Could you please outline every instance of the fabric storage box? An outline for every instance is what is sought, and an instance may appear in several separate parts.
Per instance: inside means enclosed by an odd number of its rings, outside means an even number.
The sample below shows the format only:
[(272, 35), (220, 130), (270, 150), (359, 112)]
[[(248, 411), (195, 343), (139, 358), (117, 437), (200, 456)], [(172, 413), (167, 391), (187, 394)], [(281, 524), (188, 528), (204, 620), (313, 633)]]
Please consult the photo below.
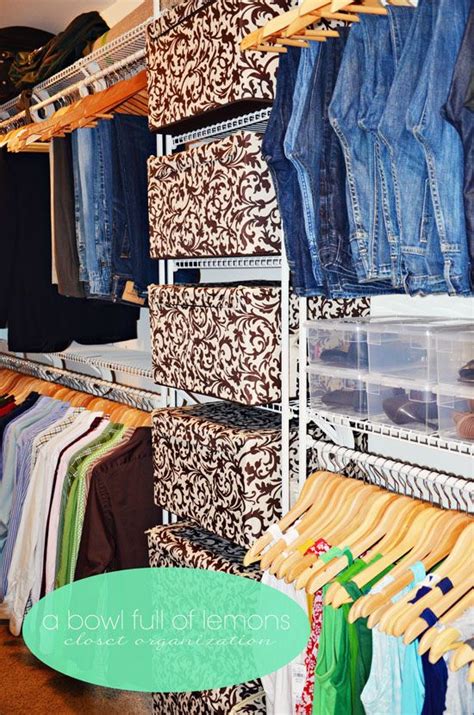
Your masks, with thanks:
[(255, 108), (273, 99), (275, 74), (279, 59), (274, 53), (240, 52), (239, 44), (244, 36), (288, 8), (287, 0), (190, 0), (168, 11), (147, 27), (147, 56), (150, 128), (159, 129), (223, 106), (238, 103), (248, 103)]
[[(261, 580), (262, 573), (255, 564), (249, 567), (243, 567), (245, 549), (227, 540), (210, 533), (188, 522), (156, 527), (148, 532), (150, 567), (182, 567), (214, 570)], [(260, 680), (254, 680), (237, 686), (189, 693), (153, 693), (153, 711), (160, 715), (168, 714), (219, 715), (235, 713), (266, 713), (264, 694)], [(240, 709), (245, 707), (254, 709)]]
[(367, 375), (354, 370), (325, 367), (308, 367), (310, 405), (313, 409), (362, 418), (367, 418), (367, 390), (366, 383)]
[(155, 502), (179, 517), (192, 520), (204, 528), (248, 548), (272, 523), (281, 517), (281, 472), (280, 461), (281, 439), (281, 417), (270, 411), (217, 402), (180, 408), (156, 410), (153, 415), (153, 446), (155, 473)]
[(405, 322), (375, 323), (368, 325), (369, 372), (397, 377), (430, 384), (436, 383), (438, 378), (438, 360), (436, 338), (442, 332), (454, 339), (465, 332), (468, 326), (460, 320), (452, 320), (448, 321), (437, 319), (411, 322), (409, 318)]
[(254, 714), (263, 715), (267, 712), (265, 701), (265, 693), (262, 688), (256, 692), (247, 683), (235, 687), (189, 693), (156, 693), (152, 695), (153, 712), (157, 715), (248, 715)]
[(463, 385), (465, 384), (451, 385), (437, 385), (438, 397), (439, 432), (442, 437), (449, 440), (474, 441), (474, 385)]
[(252, 284), (204, 285), (154, 285), (149, 287), (149, 297), (154, 379), (159, 384), (250, 405), (267, 404), (281, 400), (281, 348), (280, 344), (281, 320), (281, 289), (268, 283), (257, 285)]
[(391, 425), (430, 434), (438, 431), (437, 385), (407, 380), (389, 378), (382, 376), (371, 375), (368, 377), (367, 388), (368, 416), (371, 421), (384, 424)]
[(440, 331), (436, 337), (436, 348), (438, 356), (438, 381), (443, 384), (452, 384), (461, 383), (474, 386), (474, 330), (471, 325), (470, 329), (465, 329), (456, 333)]
[(267, 167), (260, 153), (261, 138), (253, 132), (239, 132), (222, 140), (213, 142), (167, 157), (151, 157), (148, 164), (149, 178), (149, 203), (151, 255), (155, 259), (229, 256), (279, 255), (281, 251), (281, 235), (279, 215), (273, 184)]

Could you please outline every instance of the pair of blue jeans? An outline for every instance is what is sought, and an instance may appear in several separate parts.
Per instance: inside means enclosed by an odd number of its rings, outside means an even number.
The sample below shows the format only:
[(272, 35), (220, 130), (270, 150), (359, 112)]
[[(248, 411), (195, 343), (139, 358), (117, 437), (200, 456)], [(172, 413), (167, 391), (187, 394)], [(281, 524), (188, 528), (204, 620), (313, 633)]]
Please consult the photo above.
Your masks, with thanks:
[(127, 281), (133, 282), (138, 298), (147, 299), (147, 285), (157, 282), (158, 273), (157, 262), (150, 258), (149, 245), (147, 160), (156, 150), (156, 140), (149, 130), (147, 117), (117, 114), (113, 122), (116, 139), (116, 149), (109, 165), (114, 174), (109, 180), (116, 183), (112, 198), (113, 206), (112, 241), (112, 296), (115, 301), (120, 299)]
[(397, 252), (387, 233), (383, 213), (383, 189), (378, 158), (379, 154), (379, 141), (374, 123), (376, 111), (388, 94), (393, 60), (390, 28), (385, 17), (362, 15), (358, 23), (351, 28), (329, 110), (331, 124), (339, 139), (344, 155), (347, 173), (346, 192), (349, 216), (351, 249), (359, 281), (367, 284), (384, 278), (389, 285), (398, 286), (396, 263)]
[(87, 295), (105, 297), (110, 295), (112, 278), (111, 267), (112, 235), (112, 210), (111, 199), (114, 192), (110, 182), (110, 161), (115, 149), (112, 122), (101, 120), (96, 127), (78, 129), (72, 136), (75, 201), (76, 234), (80, 269), (79, 278), (85, 283)]
[(117, 114), (113, 121), (101, 120), (96, 127), (80, 129), (72, 134), (73, 143), (76, 231), (80, 269), (80, 280), (85, 282), (87, 296), (117, 301), (121, 300), (126, 283), (132, 282), (138, 299), (147, 299), (147, 286), (157, 280), (157, 264), (149, 257), (149, 243), (147, 189), (147, 159), (155, 150), (155, 139), (148, 129), (147, 118), (138, 116)]
[(284, 151), (284, 141), (288, 123), (292, 114), (293, 106), (293, 97), (301, 54), (299, 49), (288, 46), (287, 53), (281, 55), (277, 75), (276, 91), (272, 110), (262, 144), (262, 153), (267, 163), (273, 181), (282, 222), (286, 254), (292, 277), (292, 286), (295, 293), (300, 296), (320, 295), (324, 288), (315, 278), (312, 265), (312, 259), (306, 239), (302, 202), (296, 169), (287, 158)]
[(419, 0), (379, 126), (378, 133), (390, 155), (392, 184), (400, 250), (402, 276), (406, 291), (412, 294), (447, 292), (451, 294), (468, 294), (469, 290), (467, 245), (462, 194), (462, 145), (456, 131), (441, 117), (441, 110), (449, 91), (451, 78), (467, 18), (469, 0), (460, 0), (455, 7), (447, 0)]
[(474, 5), (472, 5), (459, 54), (458, 54), (445, 111), (446, 118), (455, 127), (459, 134), (464, 148), (464, 205), (470, 264), (471, 286), (474, 286), (474, 113), (465, 105), (469, 90), (469, 85), (474, 69)]
[(355, 297), (386, 291), (390, 286), (380, 284), (369, 287), (360, 285), (354, 268), (350, 249), (349, 228), (345, 192), (345, 170), (341, 147), (329, 121), (328, 110), (336, 81), (347, 36), (347, 29), (341, 28), (339, 37), (326, 43), (312, 43), (310, 47), (302, 50), (296, 85), (293, 98), (293, 110), (287, 130), (284, 145), (286, 155), (296, 168), (302, 197), (306, 235), (311, 254), (315, 279), (325, 286), (325, 293), (332, 298)]

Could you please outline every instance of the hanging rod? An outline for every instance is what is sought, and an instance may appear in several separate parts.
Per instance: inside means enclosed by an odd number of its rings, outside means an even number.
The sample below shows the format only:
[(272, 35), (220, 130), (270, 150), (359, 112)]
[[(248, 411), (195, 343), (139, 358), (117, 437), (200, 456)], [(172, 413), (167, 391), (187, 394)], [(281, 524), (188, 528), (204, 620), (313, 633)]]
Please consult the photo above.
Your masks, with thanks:
[[(145, 58), (145, 30), (151, 18), (110, 42), (34, 87), (32, 95), (30, 111), (32, 115), (57, 100), (79, 90), (83, 92), (87, 86), (127, 66), (136, 63)], [(4, 120), (0, 125), (0, 132), (5, 132), (5, 127), (14, 120), (26, 120), (26, 113), (18, 110), (19, 96), (0, 105), (0, 119)], [(136, 68), (136, 73), (145, 67), (145, 62)]]
[(74, 390), (84, 392), (116, 402), (122, 403), (131, 407), (150, 412), (157, 408), (166, 406), (165, 397), (166, 391), (160, 393), (124, 385), (92, 377), (71, 371), (48, 366), (25, 359), (9, 355), (0, 354), (0, 366), (35, 377), (39, 379), (59, 384)]
[(464, 478), (449, 474), (442, 473), (403, 462), (335, 445), (323, 440), (311, 440), (307, 443), (318, 453), (318, 464), (329, 471), (343, 471), (352, 463), (360, 469), (361, 474), (360, 478), (365, 479), (369, 482), (395, 492), (427, 501), (449, 509), (458, 509), (474, 514), (474, 482)]
[(221, 138), (244, 128), (249, 131), (264, 132), (271, 112), (271, 107), (269, 107), (250, 113), (196, 130), (176, 135), (171, 138), (172, 146), (173, 150), (183, 144), (193, 141), (202, 141), (213, 138)]

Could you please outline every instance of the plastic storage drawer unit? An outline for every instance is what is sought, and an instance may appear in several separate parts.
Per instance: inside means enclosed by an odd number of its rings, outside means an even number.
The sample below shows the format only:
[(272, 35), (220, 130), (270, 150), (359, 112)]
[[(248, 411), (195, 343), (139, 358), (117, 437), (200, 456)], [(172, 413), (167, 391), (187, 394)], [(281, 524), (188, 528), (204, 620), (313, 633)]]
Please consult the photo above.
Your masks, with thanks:
[(373, 323), (368, 326), (368, 347), (370, 372), (434, 385), (438, 380), (438, 366), (436, 336), (442, 332), (454, 339), (466, 330), (466, 323), (454, 321), (447, 322), (436, 320), (423, 322), (405, 322)]
[(442, 384), (455, 384), (460, 383), (474, 386), (474, 329), (470, 328), (456, 333), (440, 331), (436, 338), (436, 342), (438, 358), (438, 381)]
[(333, 319), (310, 321), (306, 323), (308, 334), (308, 356), (310, 365), (317, 366), (333, 366), (339, 368), (355, 369), (359, 371), (368, 371), (367, 326), (370, 322), (369, 318), (349, 319)]
[(430, 434), (438, 431), (438, 415), (436, 386), (406, 380), (389, 378), (384, 376), (370, 375), (368, 379), (367, 388), (368, 414), (370, 420), (375, 423), (391, 425)]
[(367, 375), (354, 370), (331, 368), (324, 368), (318, 367), (309, 367), (308, 371), (309, 379), (310, 405), (313, 409), (362, 418), (367, 418), (367, 398), (366, 383)]
[(474, 385), (460, 385), (438, 385), (438, 396), (439, 430), (441, 436), (449, 440), (474, 441)]

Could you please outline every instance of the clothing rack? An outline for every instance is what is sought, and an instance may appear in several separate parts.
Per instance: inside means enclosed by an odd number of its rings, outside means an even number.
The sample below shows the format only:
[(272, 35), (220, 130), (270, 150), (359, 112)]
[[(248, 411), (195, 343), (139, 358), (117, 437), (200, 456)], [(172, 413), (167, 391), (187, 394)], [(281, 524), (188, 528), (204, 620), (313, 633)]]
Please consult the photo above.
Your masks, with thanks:
[(414, 465), (340, 446), (318, 439), (308, 439), (308, 446), (315, 451), (321, 468), (336, 472), (345, 470), (351, 465), (355, 465), (357, 469), (356, 476), (391, 491), (421, 499), (448, 509), (457, 509), (474, 514), (474, 482), (464, 478), (427, 469)]
[(163, 393), (132, 387), (58, 368), (52, 367), (26, 359), (0, 353), (0, 367), (6, 368), (29, 375), (47, 381), (57, 383), (69, 388), (91, 394), (145, 411), (150, 412), (157, 408), (165, 406)]
[[(55, 112), (52, 105), (75, 93), (82, 97), (93, 91), (106, 88), (103, 80), (119, 71), (124, 74), (123, 78), (132, 76), (145, 69), (145, 31), (148, 20), (83, 58), (39, 84), (33, 90), (31, 100), (30, 113), (34, 121), (40, 121)], [(5, 133), (14, 128), (28, 122), (27, 113), (19, 109), (19, 96), (0, 105), (0, 133)], [(39, 114), (40, 110), (44, 110), (42, 118)]]

